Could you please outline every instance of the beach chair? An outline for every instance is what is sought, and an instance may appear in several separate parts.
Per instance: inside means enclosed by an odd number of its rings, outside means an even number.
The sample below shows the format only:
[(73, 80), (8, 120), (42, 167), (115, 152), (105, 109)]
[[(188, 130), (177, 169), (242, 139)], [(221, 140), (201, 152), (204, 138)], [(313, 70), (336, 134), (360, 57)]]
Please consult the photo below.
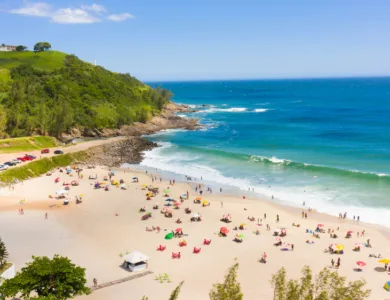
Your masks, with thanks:
[(158, 246), (157, 251), (161, 251), (161, 252), (165, 250), (166, 248), (166, 246), (164, 245), (159, 245), (159, 248)]
[(211, 239), (209, 240), (205, 239), (204, 238), (203, 245), (210, 245), (211, 241)]
[(179, 241), (179, 246), (182, 247), (187, 246), (187, 242), (185, 241), (181, 241), (180, 243)]
[(181, 256), (180, 252), (176, 253), (172, 252), (172, 258), (175, 259), (180, 259), (181, 257)]
[(200, 253), (201, 249), (202, 248), (198, 248), (194, 247), (193, 249), (193, 253), (197, 254)]

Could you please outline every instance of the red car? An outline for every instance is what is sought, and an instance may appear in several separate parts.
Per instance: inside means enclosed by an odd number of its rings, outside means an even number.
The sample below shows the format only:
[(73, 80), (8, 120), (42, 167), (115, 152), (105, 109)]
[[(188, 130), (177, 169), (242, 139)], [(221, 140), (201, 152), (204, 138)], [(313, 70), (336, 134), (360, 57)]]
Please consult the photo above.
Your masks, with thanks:
[(50, 153), (50, 149), (43, 149), (42, 151), (41, 149), (41, 154), (45, 154)]
[(16, 158), (19, 160), (23, 162), (28, 161), (34, 160), (33, 159), (33, 158), (27, 155), (26, 155), (23, 157)]

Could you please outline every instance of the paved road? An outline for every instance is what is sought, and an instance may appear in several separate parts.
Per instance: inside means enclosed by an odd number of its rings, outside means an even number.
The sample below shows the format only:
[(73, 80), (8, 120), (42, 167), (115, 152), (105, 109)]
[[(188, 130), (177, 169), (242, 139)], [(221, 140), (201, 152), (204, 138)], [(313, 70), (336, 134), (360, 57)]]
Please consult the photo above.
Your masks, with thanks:
[[(41, 150), (36, 150), (27, 152), (7, 153), (0, 154), (0, 164), (17, 158), (18, 157), (22, 157), (26, 154), (30, 154), (36, 156), (38, 159), (46, 157), (50, 157), (55, 156), (54, 150), (63, 150), (64, 154), (76, 152), (85, 150), (92, 147), (113, 142), (125, 139), (125, 137), (113, 137), (113, 138), (94, 140), (82, 142), (76, 144), (71, 146), (59, 147), (50, 149), (51, 152), (47, 154), (41, 154)], [(25, 165), (32, 161), (26, 161), (28, 162), (23, 162), (17, 165), (18, 166)]]

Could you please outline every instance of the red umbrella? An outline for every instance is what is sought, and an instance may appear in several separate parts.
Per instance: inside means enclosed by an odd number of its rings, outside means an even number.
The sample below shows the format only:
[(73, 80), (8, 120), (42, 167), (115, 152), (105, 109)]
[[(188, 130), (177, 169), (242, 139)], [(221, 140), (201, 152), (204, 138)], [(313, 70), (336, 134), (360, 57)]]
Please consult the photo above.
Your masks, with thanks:
[(350, 230), (350, 231), (347, 232), (347, 234), (352, 234), (354, 232)]
[(323, 224), (318, 224), (317, 227), (323, 227), (325, 225)]
[(362, 261), (357, 261), (357, 263), (356, 261), (357, 265), (362, 267), (366, 266), (366, 263)]
[(181, 232), (182, 230), (182, 228), (178, 228), (174, 231), (177, 232)]
[(226, 234), (230, 231), (225, 227), (221, 227), (220, 230), (221, 233)]

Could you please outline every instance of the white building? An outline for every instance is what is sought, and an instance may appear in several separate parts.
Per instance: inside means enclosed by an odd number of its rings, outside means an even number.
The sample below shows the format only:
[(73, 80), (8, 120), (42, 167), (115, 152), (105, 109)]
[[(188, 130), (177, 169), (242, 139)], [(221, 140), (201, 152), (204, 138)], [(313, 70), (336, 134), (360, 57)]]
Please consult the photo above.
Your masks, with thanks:
[(16, 46), (2, 44), (1, 46), (0, 44), (0, 51), (5, 52), (14, 51), (16, 50)]

